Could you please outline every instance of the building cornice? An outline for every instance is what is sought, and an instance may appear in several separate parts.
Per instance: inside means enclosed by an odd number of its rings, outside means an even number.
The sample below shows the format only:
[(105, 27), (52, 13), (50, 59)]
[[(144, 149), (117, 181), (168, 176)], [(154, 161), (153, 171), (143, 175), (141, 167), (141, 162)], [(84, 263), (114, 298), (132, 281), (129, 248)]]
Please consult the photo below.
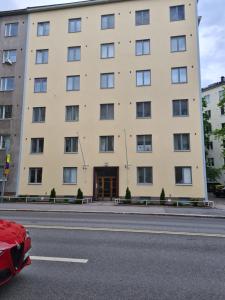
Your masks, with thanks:
[(138, 0), (89, 0), (85, 1), (81, 1), (69, 3), (58, 4), (41, 6), (29, 7), (22, 9), (15, 10), (3, 11), (0, 12), (0, 17), (6, 16), (10, 16), (28, 14), (33, 13), (50, 11), (66, 9), (72, 8), (89, 6), (98, 5), (102, 5), (120, 2), (136, 1)]

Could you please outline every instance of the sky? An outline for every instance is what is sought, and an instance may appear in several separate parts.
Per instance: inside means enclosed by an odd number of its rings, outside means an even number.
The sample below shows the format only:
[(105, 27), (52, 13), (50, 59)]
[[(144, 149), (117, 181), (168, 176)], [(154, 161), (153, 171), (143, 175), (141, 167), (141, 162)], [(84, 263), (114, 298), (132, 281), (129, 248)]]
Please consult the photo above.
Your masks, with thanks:
[[(202, 18), (201, 23), (199, 28), (200, 42), (201, 71), (202, 87), (204, 87), (212, 83), (220, 81), (221, 76), (225, 76), (225, 17), (224, 0), (199, 0), (199, 14)], [(17, 9), (22, 8), (29, 6), (34, 6), (52, 4), (60, 3), (77, 2), (74, 0), (0, 0), (0, 11), (5, 10)]]

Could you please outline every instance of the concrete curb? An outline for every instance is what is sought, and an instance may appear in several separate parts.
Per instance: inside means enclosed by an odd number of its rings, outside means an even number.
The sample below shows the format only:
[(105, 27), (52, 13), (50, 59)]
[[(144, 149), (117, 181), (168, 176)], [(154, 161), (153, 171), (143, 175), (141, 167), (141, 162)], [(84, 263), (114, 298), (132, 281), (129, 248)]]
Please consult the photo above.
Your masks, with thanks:
[(36, 209), (1, 209), (0, 207), (0, 213), (1, 211), (10, 212), (34, 212), (41, 213), (39, 212), (50, 213), (70, 213), (89, 214), (110, 214), (129, 215), (143, 215), (148, 216), (146, 215), (153, 216), (162, 216), (181, 217), (201, 218), (223, 219), (225, 219), (225, 215), (212, 215), (192, 214), (186, 214), (166, 213), (151, 213), (149, 212), (145, 213), (141, 212), (120, 212), (100, 211), (90, 211), (64, 210), (56, 210)]

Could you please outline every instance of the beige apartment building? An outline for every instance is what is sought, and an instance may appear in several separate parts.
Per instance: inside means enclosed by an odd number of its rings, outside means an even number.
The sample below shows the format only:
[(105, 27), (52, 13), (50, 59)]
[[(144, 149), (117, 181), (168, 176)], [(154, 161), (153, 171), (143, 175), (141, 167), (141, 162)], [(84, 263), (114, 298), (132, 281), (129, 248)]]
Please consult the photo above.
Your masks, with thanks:
[(126, 0), (116, 1), (94, 0), (89, 1), (27, 9), (28, 17), (28, 29), (22, 140), (19, 186), (17, 193), (21, 195), (49, 195), (51, 189), (55, 187), (57, 195), (75, 195), (80, 187), (85, 196), (92, 196), (96, 199), (108, 199), (125, 195), (126, 186), (130, 188), (132, 196), (158, 198), (163, 187), (168, 198), (197, 198), (206, 199), (205, 188), (205, 179), (199, 70), (198, 27), (197, 0)]
[[(207, 107), (206, 109), (209, 116), (209, 122), (211, 123), (212, 131), (217, 129), (221, 129), (221, 127), (225, 126), (225, 112), (224, 108), (218, 107), (219, 102), (221, 97), (222, 97), (225, 86), (225, 77), (222, 75), (220, 81), (209, 85), (202, 89), (202, 95), (205, 99), (207, 103)], [(223, 152), (221, 145), (222, 141), (216, 138), (212, 135), (210, 138), (209, 144), (207, 145), (208, 155), (207, 160), (208, 158), (208, 165), (217, 168), (222, 168), (225, 164), (225, 159), (222, 152)], [(222, 171), (220, 178), (218, 178), (219, 183), (225, 184), (225, 171)]]

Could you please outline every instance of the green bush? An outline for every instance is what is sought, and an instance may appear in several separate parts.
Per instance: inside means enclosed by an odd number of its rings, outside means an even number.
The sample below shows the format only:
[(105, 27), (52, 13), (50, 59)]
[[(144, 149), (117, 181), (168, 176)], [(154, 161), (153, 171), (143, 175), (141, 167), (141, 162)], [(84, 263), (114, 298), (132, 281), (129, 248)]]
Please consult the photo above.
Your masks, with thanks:
[(80, 188), (79, 188), (77, 192), (77, 197), (75, 198), (79, 199), (83, 199), (83, 193)]
[(165, 205), (165, 192), (163, 187), (160, 195), (160, 205)]
[(127, 187), (126, 190), (125, 199), (130, 200), (131, 198), (131, 193), (129, 187)]
[(53, 201), (56, 197), (56, 192), (54, 188), (53, 188), (50, 193), (50, 201)]

